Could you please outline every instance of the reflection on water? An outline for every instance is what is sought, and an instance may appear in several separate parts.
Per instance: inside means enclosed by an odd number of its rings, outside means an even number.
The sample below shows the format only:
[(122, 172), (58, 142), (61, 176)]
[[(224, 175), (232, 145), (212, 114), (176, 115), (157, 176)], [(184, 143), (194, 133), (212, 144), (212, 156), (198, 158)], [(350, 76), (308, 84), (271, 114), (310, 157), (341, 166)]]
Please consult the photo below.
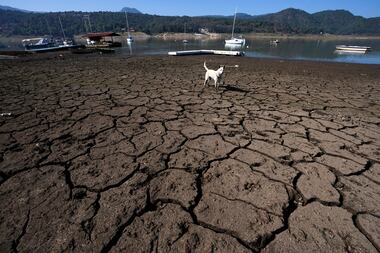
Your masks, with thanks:
[(132, 47), (133, 43), (134, 42), (128, 42), (126, 43), (129, 51), (129, 55), (133, 55), (133, 45)]
[[(135, 41), (134, 43), (116, 50), (123, 54), (166, 54), (170, 51), (206, 49), (227, 50), (234, 50), (245, 51), (245, 56), (250, 57), (281, 58), (288, 59), (294, 59), (315, 60), (373, 64), (380, 64), (380, 40), (338, 40), (334, 41), (330, 40), (316, 40), (294, 39), (280, 39), (278, 43), (271, 43), (271, 39), (261, 39), (247, 40), (246, 46), (234, 45), (225, 45), (224, 40), (190, 40), (189, 43), (183, 43), (182, 40), (175, 41), (171, 40), (150, 39), (145, 41)], [(372, 51), (364, 54), (348, 54), (341, 52), (335, 52), (335, 46), (340, 44), (366, 46), (372, 47)]]
[(233, 50), (244, 51), (244, 46), (240, 44), (225, 44), (225, 49), (229, 50)]

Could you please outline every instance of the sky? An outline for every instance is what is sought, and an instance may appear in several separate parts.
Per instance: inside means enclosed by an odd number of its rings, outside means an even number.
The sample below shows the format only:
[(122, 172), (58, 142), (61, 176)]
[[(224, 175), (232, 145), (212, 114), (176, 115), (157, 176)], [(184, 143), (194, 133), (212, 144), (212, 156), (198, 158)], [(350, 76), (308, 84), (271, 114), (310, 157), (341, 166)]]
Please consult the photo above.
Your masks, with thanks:
[(197, 16), (202, 15), (233, 15), (236, 6), (239, 12), (243, 12), (253, 15), (258, 15), (276, 12), (290, 7), (304, 10), (310, 13), (326, 10), (346, 9), (350, 11), (354, 14), (366, 17), (380, 17), (380, 0), (233, 0), (169, 0), (76, 0), (0, 0), (0, 5), (5, 5), (26, 10), (47, 12), (52, 11), (119, 11), (124, 7), (129, 7), (136, 8), (144, 13), (153, 14), (174, 16), (179, 15)]

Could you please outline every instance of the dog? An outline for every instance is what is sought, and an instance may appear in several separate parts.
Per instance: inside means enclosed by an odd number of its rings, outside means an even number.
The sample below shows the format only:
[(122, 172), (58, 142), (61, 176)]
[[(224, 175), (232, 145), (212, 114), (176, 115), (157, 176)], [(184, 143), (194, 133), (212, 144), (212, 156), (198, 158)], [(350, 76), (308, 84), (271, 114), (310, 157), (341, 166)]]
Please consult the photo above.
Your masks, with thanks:
[(215, 88), (218, 89), (220, 81), (221, 81), (223, 74), (224, 70), (224, 66), (220, 66), (217, 70), (212, 70), (207, 68), (206, 63), (205, 61), (204, 63), (204, 67), (206, 71), (204, 83), (204, 87), (207, 84), (210, 78), (214, 80), (215, 84)]

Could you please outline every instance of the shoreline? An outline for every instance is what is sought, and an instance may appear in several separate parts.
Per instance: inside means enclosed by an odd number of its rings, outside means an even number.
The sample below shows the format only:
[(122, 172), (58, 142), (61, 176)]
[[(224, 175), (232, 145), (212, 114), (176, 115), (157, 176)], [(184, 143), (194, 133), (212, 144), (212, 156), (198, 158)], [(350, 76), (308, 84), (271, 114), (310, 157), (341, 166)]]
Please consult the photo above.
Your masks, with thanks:
[[(288, 39), (299, 39), (322, 40), (380, 40), (380, 35), (369, 36), (361, 35), (342, 35), (326, 34), (322, 35), (312, 34), (283, 34), (261, 33), (247, 33), (245, 34), (240, 34), (244, 37), (250, 39), (273, 39), (277, 38)], [(208, 34), (180, 33), (166, 33), (154, 34), (150, 35), (142, 32), (132, 32), (131, 35), (138, 41), (150, 39), (166, 39), (170, 40), (183, 39), (200, 39), (204, 40), (224, 39), (230, 37), (230, 33), (212, 33)], [(8, 36), (0, 35), (0, 44), (5, 45), (9, 43), (15, 44), (19, 43), (23, 39), (33, 37), (39, 37), (37, 36), (23, 36), (19, 35), (15, 36)], [(80, 38), (83, 35), (74, 35), (73, 38), (79, 41), (86, 41)], [(127, 35), (123, 33), (119, 33), (122, 35), (121, 38), (124, 41)]]

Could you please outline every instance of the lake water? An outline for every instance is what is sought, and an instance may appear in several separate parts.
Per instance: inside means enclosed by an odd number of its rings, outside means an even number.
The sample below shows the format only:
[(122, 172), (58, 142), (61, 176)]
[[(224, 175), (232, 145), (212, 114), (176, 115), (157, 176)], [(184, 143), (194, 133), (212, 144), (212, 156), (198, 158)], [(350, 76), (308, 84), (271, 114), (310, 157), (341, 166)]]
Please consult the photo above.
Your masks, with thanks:
[[(126, 46), (116, 51), (123, 54), (131, 54), (135, 55), (148, 54), (165, 54), (169, 51), (204, 49), (212, 49), (235, 50), (245, 51), (246, 57), (274, 58), (287, 59), (315, 60), (322, 61), (345, 62), (351, 63), (374, 64), (380, 64), (380, 40), (373, 39), (369, 40), (321, 40), (299, 39), (281, 39), (279, 44), (273, 46), (269, 41), (271, 39), (261, 39), (247, 40), (245, 48), (235, 49), (225, 48), (224, 44), (224, 40), (189, 40), (189, 44), (183, 44), (181, 40), (176, 41), (172, 40), (152, 39), (144, 41), (136, 41), (129, 47)], [(337, 53), (335, 50), (335, 45), (349, 45), (368, 46), (372, 47), (372, 51), (364, 54), (360, 53)]]

